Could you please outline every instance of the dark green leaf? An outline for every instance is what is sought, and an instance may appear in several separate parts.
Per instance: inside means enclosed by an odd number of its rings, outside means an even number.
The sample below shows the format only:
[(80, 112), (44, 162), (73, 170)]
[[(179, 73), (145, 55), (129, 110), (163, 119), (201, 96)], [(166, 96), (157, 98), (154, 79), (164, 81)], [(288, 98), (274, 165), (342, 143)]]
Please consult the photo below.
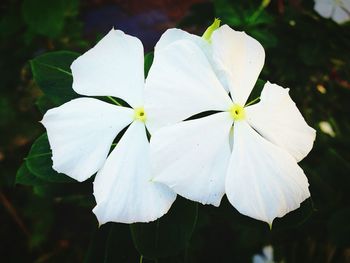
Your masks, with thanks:
[(38, 34), (53, 38), (58, 36), (62, 32), (64, 25), (66, 15), (71, 15), (75, 13), (77, 9), (77, 5), (78, 1), (74, 0), (69, 1), (65, 0), (45, 1), (47, 0), (24, 0), (22, 7), (22, 12), (24, 20), (29, 27), (31, 31), (32, 31)]
[(227, 0), (218, 0), (214, 2), (215, 10), (215, 15), (222, 20), (222, 24), (227, 24), (234, 27), (238, 27), (242, 26), (242, 10), (240, 10), (238, 5), (229, 5), (229, 1)]
[(134, 243), (138, 251), (144, 256), (152, 259), (176, 255), (188, 247), (190, 239), (195, 227), (197, 219), (198, 207), (197, 203), (192, 202), (179, 197), (178, 197), (169, 212), (164, 216), (156, 221), (149, 223), (137, 223), (130, 226)]
[(31, 66), (33, 74), (34, 79), (38, 85), (42, 90), (49, 100), (57, 106), (62, 104), (78, 96), (72, 89), (72, 82), (73, 80), (70, 68), (70, 66), (75, 59), (80, 55), (72, 52), (64, 51), (56, 51), (58, 52), (53, 52), (42, 55), (31, 60)]
[(37, 99), (35, 103), (41, 113), (44, 114), (46, 113), (46, 111), (54, 107), (55, 107), (55, 105), (47, 96), (43, 95)]
[(274, 47), (278, 44), (278, 40), (275, 35), (274, 35), (268, 30), (266, 30), (258, 28), (255, 28), (251, 30), (250, 29), (249, 33), (252, 37), (256, 38), (265, 48), (268, 47)]
[(153, 52), (150, 52), (146, 54), (144, 60), (144, 70), (145, 78), (147, 77), (148, 73), (153, 62), (154, 54)]
[(263, 79), (258, 79), (249, 97), (247, 101), (247, 103), (250, 103), (256, 99), (260, 97), (261, 93), (266, 82), (267, 81), (261, 80)]
[(74, 180), (63, 174), (58, 173), (52, 169), (52, 158), (51, 160), (52, 155), (49, 144), (47, 135), (46, 133), (41, 136), (34, 142), (27, 158), (26, 158), (28, 170), (36, 176), (45, 181), (52, 182), (75, 182)]
[(27, 167), (26, 162), (24, 162), (21, 166), (17, 172), (16, 177), (16, 183), (26, 185), (40, 185), (45, 184), (47, 183), (31, 173)]

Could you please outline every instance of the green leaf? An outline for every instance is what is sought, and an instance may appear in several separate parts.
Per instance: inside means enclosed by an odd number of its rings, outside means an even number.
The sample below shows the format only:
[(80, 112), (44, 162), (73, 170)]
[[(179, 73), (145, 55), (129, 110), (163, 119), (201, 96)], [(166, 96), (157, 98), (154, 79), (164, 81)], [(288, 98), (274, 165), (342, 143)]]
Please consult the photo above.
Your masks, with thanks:
[(67, 176), (63, 174), (58, 173), (52, 169), (52, 158), (51, 160), (52, 155), (49, 144), (47, 134), (45, 133), (36, 140), (33, 144), (30, 151), (28, 156), (26, 159), (28, 170), (36, 176), (45, 181), (52, 182), (75, 182), (74, 180)]
[(258, 28), (254, 28), (254, 29), (249, 30), (249, 34), (253, 37), (257, 39), (264, 47), (273, 47), (277, 46), (278, 42), (278, 40), (275, 35), (268, 30)]
[(150, 52), (146, 54), (144, 60), (144, 70), (145, 78), (146, 78), (153, 62), (154, 57), (154, 53), (152, 52)]
[(180, 197), (178, 197), (169, 212), (164, 216), (156, 221), (149, 223), (137, 223), (130, 226), (133, 239), (136, 248), (143, 256), (152, 259), (166, 257), (176, 255), (187, 248), (196, 224), (197, 219), (198, 207), (197, 203), (189, 201)]
[(35, 103), (41, 113), (44, 114), (46, 113), (46, 111), (54, 107), (55, 107), (55, 105), (47, 96), (43, 95), (37, 99)]
[(77, 5), (78, 1), (74, 0), (57, 0), (53, 1), (39, 0), (24, 0), (22, 6), (22, 12), (24, 20), (29, 27), (31, 31), (32, 31), (38, 34), (53, 38), (58, 37), (64, 28), (65, 16), (75, 14), (77, 9)]
[(72, 89), (72, 82), (73, 80), (70, 68), (71, 63), (80, 55), (77, 53), (65, 51), (58, 51), (54, 52), (47, 53), (37, 57), (30, 61), (32, 71), (34, 79), (38, 85), (42, 90), (49, 100), (57, 106), (62, 104), (78, 96)]
[(228, 0), (216, 0), (215, 2), (214, 0), (215, 13), (216, 17), (220, 18), (222, 22), (222, 24), (227, 24), (234, 27), (241, 27), (243, 22), (242, 19), (242, 11), (239, 7), (238, 5), (230, 5)]
[(30, 172), (27, 166), (26, 162), (24, 162), (21, 166), (17, 172), (16, 177), (16, 183), (26, 185), (40, 185), (48, 183), (44, 181), (39, 178)]
[(261, 80), (263, 79), (258, 79), (249, 97), (247, 101), (247, 105), (248, 104), (256, 100), (256, 99), (260, 97), (261, 93), (266, 82), (267, 81)]

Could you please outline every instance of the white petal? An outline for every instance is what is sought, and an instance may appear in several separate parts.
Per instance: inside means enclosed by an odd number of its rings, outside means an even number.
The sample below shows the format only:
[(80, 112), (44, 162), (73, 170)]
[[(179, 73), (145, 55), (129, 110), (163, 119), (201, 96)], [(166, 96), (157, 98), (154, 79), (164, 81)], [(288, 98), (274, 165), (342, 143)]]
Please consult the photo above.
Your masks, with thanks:
[(263, 67), (265, 58), (265, 53), (264, 49), (259, 42), (245, 33), (236, 31), (232, 29), (227, 25), (223, 25), (218, 29), (213, 32), (212, 37), (213, 59), (216, 64), (217, 70), (220, 69), (222, 73), (221, 79), (226, 75), (225, 85), (229, 85), (229, 90), (231, 91), (231, 95), (234, 102), (244, 106), (254, 86)]
[(261, 95), (261, 101), (254, 105), (246, 107), (247, 118), (249, 123), (256, 130), (265, 138), (288, 151), (298, 161), (302, 160), (310, 151), (312, 149), (316, 134), (315, 130), (309, 126), (308, 126), (300, 112), (292, 100), (289, 95), (289, 89), (285, 89), (277, 85), (267, 82), (265, 85)]
[(315, 0), (314, 10), (322, 16), (322, 17), (327, 18), (331, 17), (332, 11), (333, 13), (334, 4), (332, 0), (317, 0), (316, 2)]
[[(212, 45), (202, 37), (192, 34), (189, 33), (180, 29), (172, 28), (174, 29), (168, 29), (161, 37), (157, 44), (156, 45), (155, 50), (156, 54), (159, 50), (168, 46), (176, 41), (183, 40), (188, 40), (192, 42), (196, 45), (203, 51), (221, 83), (225, 83), (226, 80), (220, 68), (217, 68), (217, 66), (213, 59), (212, 50)], [(225, 90), (228, 92), (228, 85), (224, 85)]]
[(161, 129), (152, 136), (151, 141), (151, 154), (152, 172), (155, 181), (164, 183), (170, 187), (177, 193), (186, 198), (205, 204), (211, 204), (218, 207), (224, 193), (224, 184), (228, 162), (230, 155), (229, 132), (232, 125), (232, 120), (227, 112), (222, 112), (198, 119), (183, 122), (167, 127)]
[(344, 8), (345, 9), (350, 12), (350, 1), (348, 0), (342, 0), (340, 4), (340, 6)]
[(53, 168), (57, 171), (65, 174), (79, 181), (85, 180), (95, 173), (99, 169), (103, 166), (113, 141), (117, 134), (132, 121), (134, 113), (132, 109), (117, 106), (94, 99), (90, 98), (79, 98), (66, 103), (56, 108), (50, 109), (44, 116), (42, 122), (46, 129), (53, 156)]
[(112, 96), (121, 98), (134, 107), (142, 106), (143, 102), (144, 76), (144, 68), (143, 47), (141, 42), (137, 38), (124, 34), (122, 31), (113, 29), (91, 49), (74, 61), (71, 66), (73, 77), (73, 89), (79, 94), (91, 96)]
[(230, 162), (226, 179), (226, 195), (233, 206), (241, 213), (250, 217), (267, 222), (271, 225), (274, 218), (283, 216), (289, 212), (298, 208), (303, 201), (310, 196), (308, 188), (308, 181), (303, 171), (298, 165), (294, 158), (285, 151), (269, 142), (262, 137), (256, 132), (244, 121), (239, 121), (234, 124), (234, 147)]
[(104, 166), (98, 173), (95, 179), (94, 186), (94, 193), (97, 204), (93, 211), (96, 215), (100, 224), (108, 222), (134, 223), (135, 222), (147, 222), (155, 220), (166, 213), (176, 198), (176, 194), (164, 185), (151, 181), (150, 166), (149, 142), (147, 138), (144, 124), (139, 121), (135, 121), (130, 126), (108, 158)]
[(165, 31), (157, 43), (155, 47), (155, 52), (156, 52), (161, 49), (165, 48), (171, 44), (177, 41), (182, 40), (188, 40), (192, 42), (202, 49), (206, 54), (206, 52), (210, 52), (210, 43), (201, 37), (193, 34), (191, 34), (183, 30), (175, 28), (173, 28)]
[(333, 19), (336, 23), (341, 24), (349, 20), (350, 20), (350, 16), (348, 11), (347, 13), (341, 6), (336, 6), (334, 12), (332, 16)]
[(146, 82), (145, 99), (145, 109), (147, 113), (147, 128), (153, 133), (157, 129), (163, 126), (175, 123), (202, 112), (212, 110), (227, 110), (232, 103), (228, 95), (216, 77), (206, 57), (199, 47), (192, 42), (187, 40), (181, 40), (173, 43), (155, 53), (155, 57)]

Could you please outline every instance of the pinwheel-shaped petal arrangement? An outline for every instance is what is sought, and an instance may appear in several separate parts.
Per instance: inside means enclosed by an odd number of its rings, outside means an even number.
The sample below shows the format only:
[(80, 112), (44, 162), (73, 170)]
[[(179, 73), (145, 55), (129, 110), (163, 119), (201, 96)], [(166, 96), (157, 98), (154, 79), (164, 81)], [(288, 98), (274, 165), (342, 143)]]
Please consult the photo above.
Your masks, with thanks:
[[(90, 96), (111, 96), (120, 98), (127, 102), (132, 108), (118, 106), (93, 98), (86, 97), (75, 99), (47, 112), (42, 121), (47, 131), (53, 155), (53, 168), (79, 181), (84, 181), (97, 172), (94, 183), (94, 193), (97, 205), (93, 210), (101, 224), (111, 221), (127, 223), (152, 221), (166, 213), (175, 199), (177, 195), (165, 185), (151, 181), (150, 160), (150, 147), (146, 131), (148, 121), (147, 114), (144, 109), (144, 60), (142, 43), (136, 38), (125, 34), (121, 31), (113, 29), (94, 47), (74, 61), (71, 67), (73, 78), (73, 88), (78, 94)], [(126, 127), (126, 131), (109, 155), (115, 137)]]
[[(203, 203), (218, 206), (225, 193), (233, 206), (242, 214), (267, 222), (271, 225), (273, 220), (299, 207), (301, 202), (310, 196), (307, 177), (297, 163), (305, 157), (311, 149), (315, 138), (315, 130), (309, 127), (289, 95), (289, 90), (268, 82), (264, 86), (259, 103), (250, 106), (246, 103), (264, 64), (265, 55), (263, 47), (254, 39), (242, 32), (235, 31), (225, 25), (214, 31), (209, 42), (178, 30), (170, 30), (163, 35), (155, 50), (155, 58), (147, 80), (146, 100), (147, 110), (153, 117), (153, 123), (164, 124), (177, 123), (156, 131), (151, 138), (151, 162), (154, 181), (166, 184), (177, 193), (189, 199)], [(191, 116), (208, 111), (215, 111), (215, 113), (205, 117), (187, 120)]]

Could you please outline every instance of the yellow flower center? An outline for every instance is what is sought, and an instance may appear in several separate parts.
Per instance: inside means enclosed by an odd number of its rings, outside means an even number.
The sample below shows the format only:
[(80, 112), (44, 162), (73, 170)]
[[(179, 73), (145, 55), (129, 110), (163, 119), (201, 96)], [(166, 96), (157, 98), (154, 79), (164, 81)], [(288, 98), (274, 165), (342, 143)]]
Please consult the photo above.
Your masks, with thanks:
[(241, 106), (237, 104), (234, 104), (230, 107), (229, 112), (232, 118), (236, 121), (245, 119), (245, 112), (244, 107)]
[(144, 122), (146, 121), (146, 115), (145, 111), (143, 107), (138, 107), (140, 108), (135, 108), (134, 111), (134, 120), (138, 120)]

